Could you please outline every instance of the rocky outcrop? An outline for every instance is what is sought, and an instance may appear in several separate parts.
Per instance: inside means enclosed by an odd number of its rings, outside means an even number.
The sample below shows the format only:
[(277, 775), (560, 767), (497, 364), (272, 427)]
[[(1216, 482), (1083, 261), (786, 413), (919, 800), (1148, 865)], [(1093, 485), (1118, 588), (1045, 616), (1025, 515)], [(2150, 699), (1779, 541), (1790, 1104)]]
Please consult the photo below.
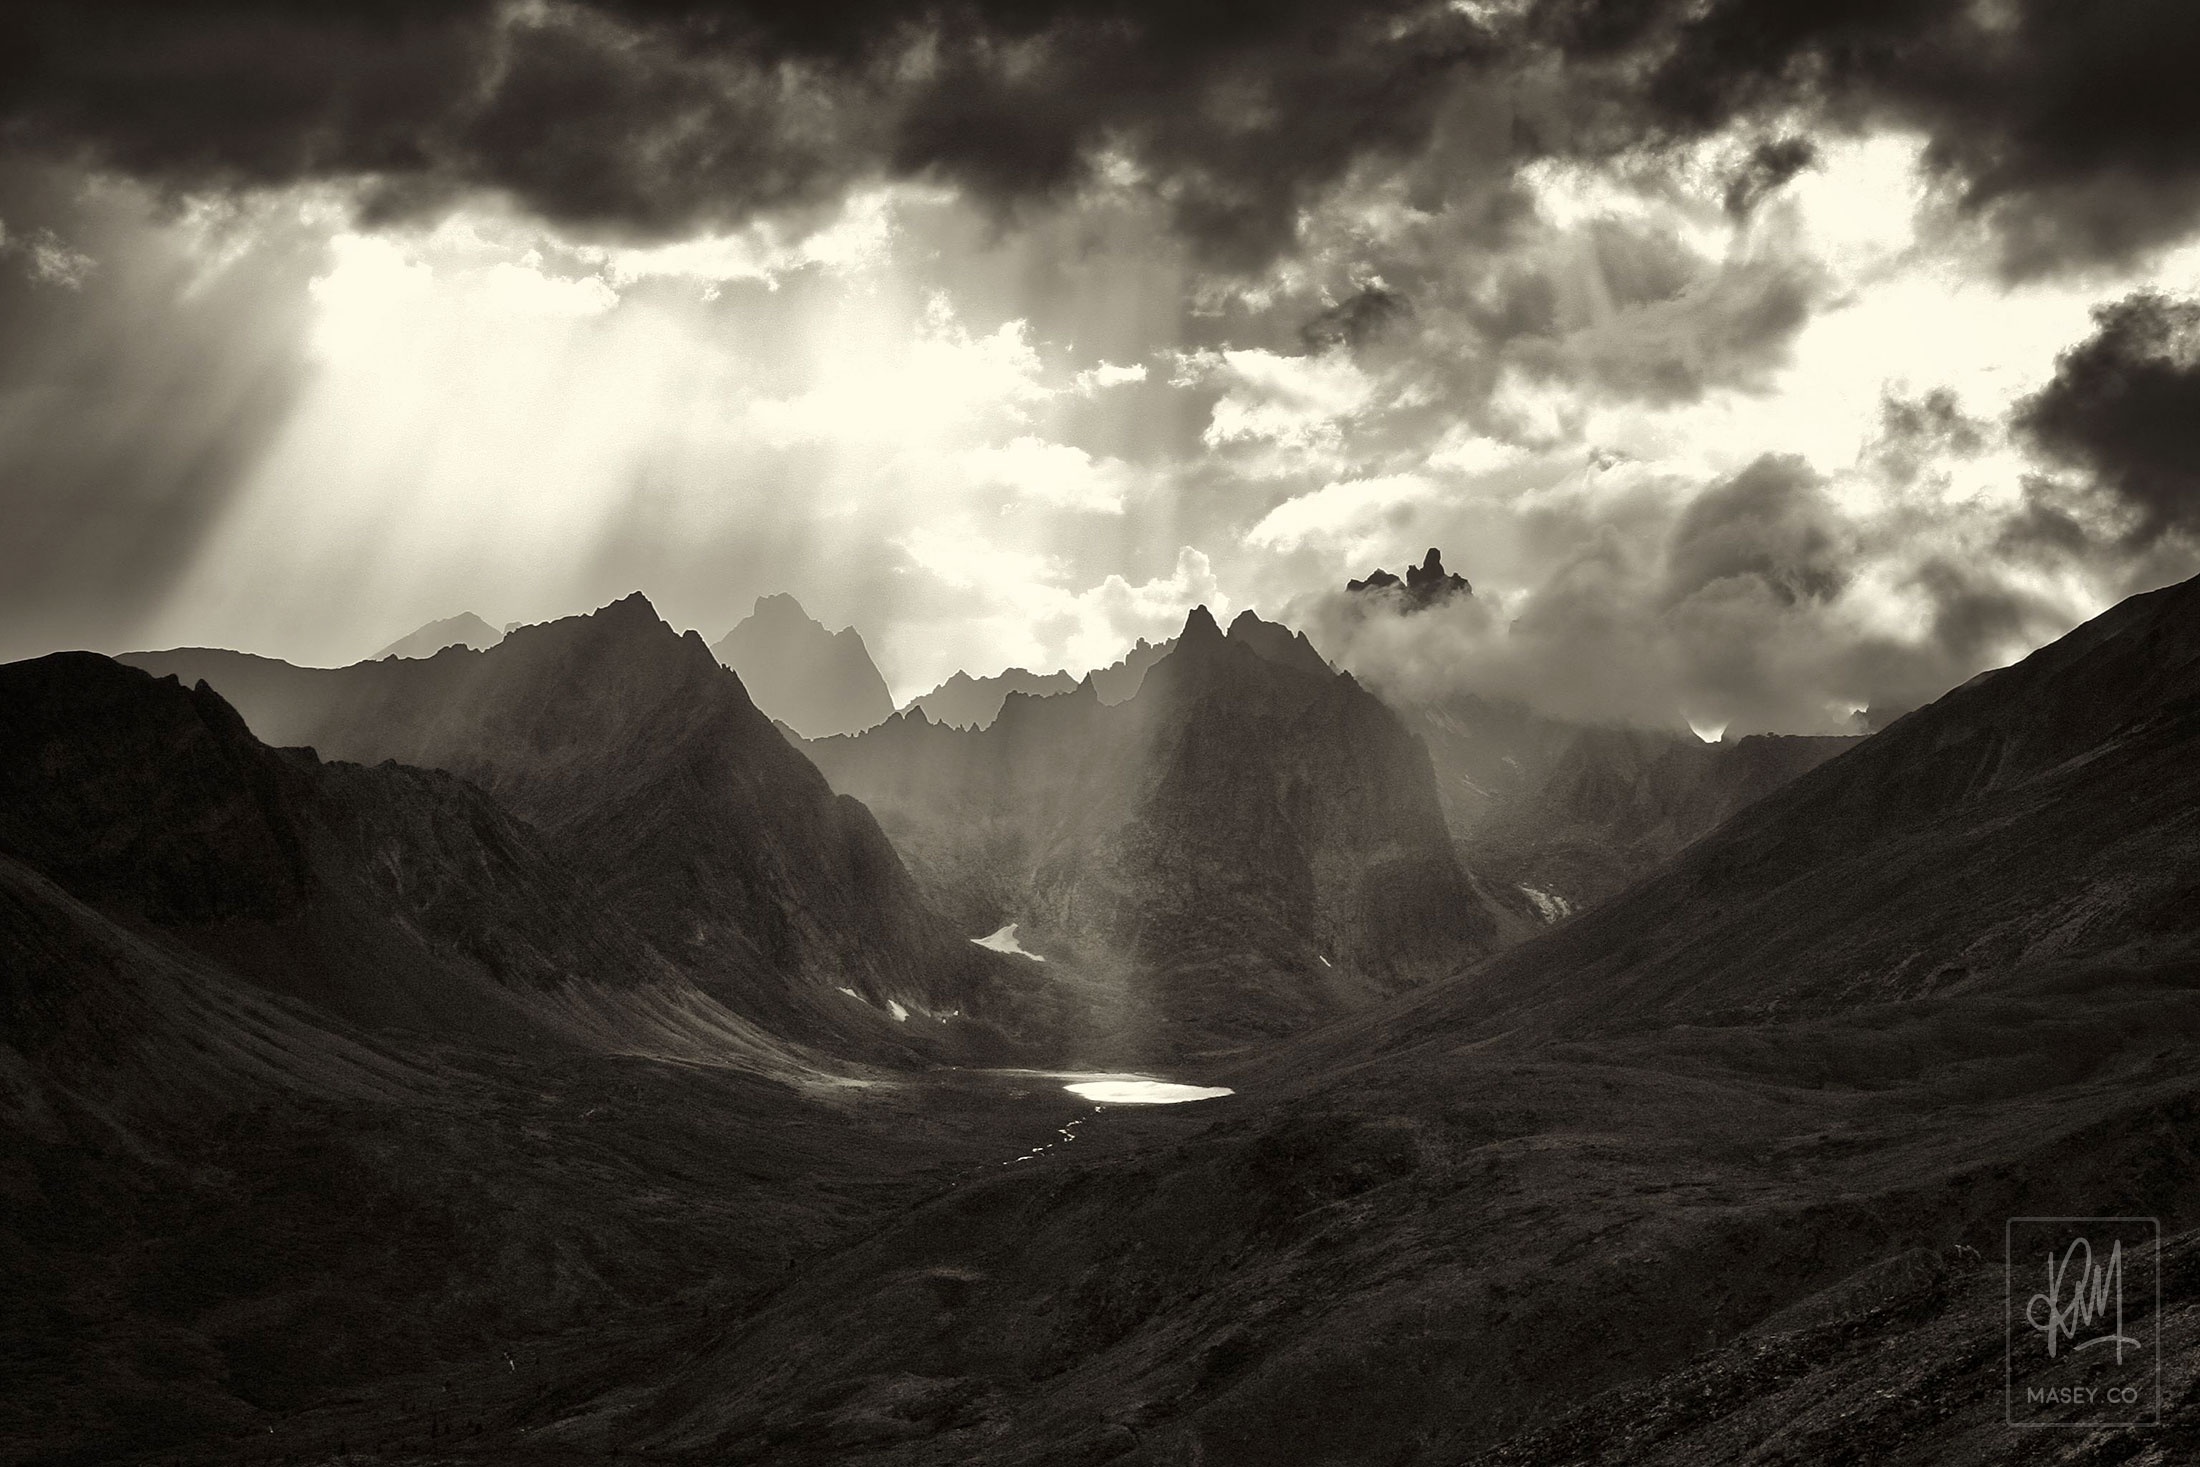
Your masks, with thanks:
[(1471, 585), (1465, 577), (1446, 572), (1438, 548), (1431, 547), (1421, 565), (1408, 568), (1403, 579), (1379, 567), (1365, 578), (1347, 582), (1348, 592), (1393, 599), (1403, 613), (1422, 610), (1461, 595), (1472, 595)]

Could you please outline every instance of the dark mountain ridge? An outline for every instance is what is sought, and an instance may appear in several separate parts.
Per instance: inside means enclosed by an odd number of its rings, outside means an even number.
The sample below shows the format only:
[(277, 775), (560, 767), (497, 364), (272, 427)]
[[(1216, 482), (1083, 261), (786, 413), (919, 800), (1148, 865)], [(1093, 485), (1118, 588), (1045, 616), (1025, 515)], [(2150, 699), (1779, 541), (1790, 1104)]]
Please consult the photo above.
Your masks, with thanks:
[(2130, 599), (2013, 666), (1984, 674), (1752, 803), (1656, 874), (1528, 955), (1499, 958), (1475, 985), (1479, 1003), (1544, 994), (1575, 1022), (1668, 1022), (1832, 1009), (1860, 1003), (1989, 990), (2027, 973), (2116, 951), (2149, 965), (2188, 948), (2200, 929), (2200, 759), (2200, 581), (2190, 581)]
[(0, 852), (102, 914), (353, 1025), (498, 1046), (572, 1045), (677, 1053), (793, 1071), (811, 1062), (708, 1000), (552, 856), (539, 836), (466, 781), (433, 770), (323, 762), (310, 750), (265, 747), (223, 699), (203, 682), (190, 690), (88, 652), (0, 667)]
[(520, 628), (487, 653), (450, 648), (432, 658), (315, 671), (184, 652), (135, 656), (134, 665), (232, 681), (240, 712), (267, 737), (365, 763), (388, 760), (449, 771), (475, 783), (541, 831), (548, 848), (655, 949), (727, 1006), (780, 1035), (857, 1049), (991, 1041), (992, 1022), (1017, 1024), (1033, 986), (995, 955), (972, 946), (924, 905), (876, 822), (857, 800), (840, 796), (778, 732), (694, 633), (675, 634), (638, 593), (588, 616)]

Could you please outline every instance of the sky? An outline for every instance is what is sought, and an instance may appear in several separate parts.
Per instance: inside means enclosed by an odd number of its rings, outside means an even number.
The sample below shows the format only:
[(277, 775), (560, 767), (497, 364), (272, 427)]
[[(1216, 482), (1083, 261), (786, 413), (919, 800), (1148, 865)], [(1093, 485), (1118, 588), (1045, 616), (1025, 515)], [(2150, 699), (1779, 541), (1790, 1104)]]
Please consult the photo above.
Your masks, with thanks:
[[(1451, 3), (1182, 0), (764, 3), (18, 0), (0, 26), (0, 653), (216, 645), (335, 665), (462, 610), (504, 625), (584, 611), (640, 588), (672, 624), (718, 638), (762, 595), (792, 591), (823, 622), (860, 628), (899, 700), (962, 670), (1088, 668), (1177, 629), (1192, 604), (1286, 620), (1361, 678), (1400, 698), (1500, 695), (1564, 716), (1735, 731), (1836, 731), (1926, 701), (2135, 592), (2200, 572), (2200, 95), (2181, 70), (2200, 50), (2200, 9), (2180, 0), (1455, 0)], [(1475, 593), (1423, 612), (1345, 593), (1344, 582), (1435, 547)]]

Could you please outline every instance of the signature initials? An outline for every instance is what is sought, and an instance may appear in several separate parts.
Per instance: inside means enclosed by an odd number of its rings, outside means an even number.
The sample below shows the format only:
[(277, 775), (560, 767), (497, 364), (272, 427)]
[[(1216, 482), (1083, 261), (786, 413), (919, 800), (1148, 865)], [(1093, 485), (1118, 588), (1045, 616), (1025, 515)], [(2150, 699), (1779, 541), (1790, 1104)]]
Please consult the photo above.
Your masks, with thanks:
[[(2088, 1240), (2081, 1237), (2072, 1242), (2059, 1259), (2051, 1253), (2047, 1260), (2047, 1289), (2028, 1300), (2025, 1321), (2036, 1331), (2046, 1334), (2049, 1357), (2055, 1358), (2063, 1341), (2068, 1338), (2074, 1351), (2113, 1344), (2118, 1365), (2126, 1348), (2140, 1348), (2140, 1341), (2123, 1333), (2122, 1257), (2120, 1240), (2112, 1244), (2105, 1264), (2097, 1264)], [(2114, 1330), (2080, 1342), (2077, 1334), (2101, 1321), (2113, 1310)]]

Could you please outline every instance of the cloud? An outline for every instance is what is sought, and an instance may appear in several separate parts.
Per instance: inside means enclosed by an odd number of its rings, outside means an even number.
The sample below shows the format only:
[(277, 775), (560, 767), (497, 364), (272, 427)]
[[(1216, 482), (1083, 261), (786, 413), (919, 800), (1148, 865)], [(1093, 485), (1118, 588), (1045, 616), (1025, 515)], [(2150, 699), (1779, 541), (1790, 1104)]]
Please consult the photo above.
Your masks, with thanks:
[(2144, 547), (2168, 534), (2200, 532), (2200, 302), (2143, 290), (2096, 310), (2094, 334), (2058, 357), (2053, 379), (2019, 405), (2013, 418), (2017, 430), (2053, 462), (2082, 472), (2118, 517), (2121, 539)]
[(1399, 517), (1399, 512), (1431, 502), (1441, 494), (1441, 485), (1427, 476), (1405, 474), (1333, 483), (1306, 495), (1296, 496), (1273, 508), (1245, 534), (1248, 545), (1287, 552), (1316, 541), (1353, 559), (1363, 555), (1374, 542), (1367, 531), (1384, 521)]
[(1115, 572), (1079, 589), (1062, 561), (994, 544), (969, 531), (951, 533), (925, 527), (914, 530), (899, 542), (911, 566), (951, 595), (928, 602), (913, 600), (887, 638), (894, 691), (901, 700), (937, 685), (958, 668), (986, 676), (1013, 665), (1036, 669), (1064, 668), (1076, 674), (1116, 661), (1139, 637), (1155, 642), (1176, 635), (1191, 607), (1204, 603), (1220, 617), (1234, 608), (1207, 555), (1193, 546), (1179, 546), (1169, 572), (1137, 581)]
[(1880, 433), (1866, 451), (1868, 457), (1892, 482), (1905, 487), (1913, 484), (1937, 461), (1974, 458), (1987, 448), (1993, 431), (1990, 425), (1966, 415), (1954, 391), (1940, 386), (1912, 398), (1889, 390), (1882, 396)]
[(1259, 349), (1199, 353), (1181, 360), (1177, 385), (1214, 384), (1222, 388), (1202, 437), (1208, 448), (1249, 448), (1271, 473), (1334, 458), (1349, 422), (1369, 404), (1377, 384), (1345, 354), (1291, 355)]
[(1545, 558), (1530, 585), (1494, 592), (1474, 564), (1455, 564), (1476, 581), (1477, 591), (1406, 618), (1370, 598), (1331, 591), (1300, 598), (1289, 609), (1324, 653), (1390, 696), (1430, 703), (1463, 693), (1519, 701), (1556, 717), (1672, 728), (1696, 726), (1746, 732), (1853, 732), (1856, 709), (1914, 708), (1983, 669), (2009, 660), (2102, 608), (2117, 593), (2104, 583), (2069, 580), (2055, 559), (2014, 551), (2002, 536), (2009, 516), (1960, 506), (1857, 500), (1795, 458), (1767, 454), (1731, 475), (1693, 486), (1623, 464), (1542, 495), (1522, 513)]
[(1063, 195), (1097, 176), (1102, 156), (1115, 156), (1206, 258), (1230, 268), (1257, 267), (1291, 244), (1306, 198), (1368, 157), (1406, 158), (1424, 142), (1455, 79), (1495, 53), (1493, 34), (1467, 14), (1414, 0), (1378, 0), (1345, 10), (1308, 0), (1249, 7), (1111, 0), (785, 6), (753, 0), (535, 0), (348, 0), (284, 9), (232, 0), (183, 7), (128, 0), (91, 9), (59, 0), (24, 0), (0, 24), (0, 118), (16, 136), (181, 188), (279, 185), (317, 179), (365, 179), (371, 218), (397, 218), (479, 191), (503, 193), (552, 222), (663, 238), (820, 201), (856, 181), (884, 176), (936, 178), (1004, 210)]
[(1121, 515), (1132, 477), (1124, 465), (1111, 460), (1098, 459), (1078, 448), (1025, 435), (999, 446), (984, 445), (966, 451), (961, 457), (961, 468), (976, 485), (1005, 490), (1023, 499), (1073, 510)]
[(1731, 176), (1724, 192), (1723, 205), (1729, 216), (1746, 217), (1767, 197), (1779, 189), (1798, 174), (1818, 161), (1818, 147), (1809, 139), (1800, 136), (1760, 142), (1752, 150), (1744, 162)]
[(1411, 309), (1404, 297), (1378, 283), (1364, 285), (1343, 299), (1326, 307), (1300, 330), (1301, 341), (1311, 350), (1320, 351), (1343, 347), (1359, 347), (1374, 338)]
[(1736, 124), (1803, 117), (1845, 133), (1891, 125), (1927, 134), (1926, 165), (1944, 186), (1957, 218), (1986, 230), (2005, 274), (2020, 279), (2073, 267), (2126, 266), (2188, 231), (2200, 216), (2200, 98), (2189, 83), (2190, 59), (2200, 48), (2200, 9), (2171, 2), (2092, 7), (2051, 0), (1838, 0), (1806, 5), (1787, 0), (1546, 0), (1532, 7), (1532, 29), (1569, 64), (1561, 97), (1533, 124), (1545, 147), (1602, 156), (1640, 148), (1646, 140), (1702, 137)]
[(1783, 606), (1832, 599), (1844, 587), (1853, 550), (1841, 544), (1833, 508), (1815, 474), (1798, 458), (1766, 455), (1726, 482), (1712, 485), (1694, 498), (1674, 522), (1667, 548), (1667, 604), (1676, 605), (1717, 590), (1726, 595), (1734, 589), (1721, 583), (1747, 583), (1750, 596), (1764, 595)]

